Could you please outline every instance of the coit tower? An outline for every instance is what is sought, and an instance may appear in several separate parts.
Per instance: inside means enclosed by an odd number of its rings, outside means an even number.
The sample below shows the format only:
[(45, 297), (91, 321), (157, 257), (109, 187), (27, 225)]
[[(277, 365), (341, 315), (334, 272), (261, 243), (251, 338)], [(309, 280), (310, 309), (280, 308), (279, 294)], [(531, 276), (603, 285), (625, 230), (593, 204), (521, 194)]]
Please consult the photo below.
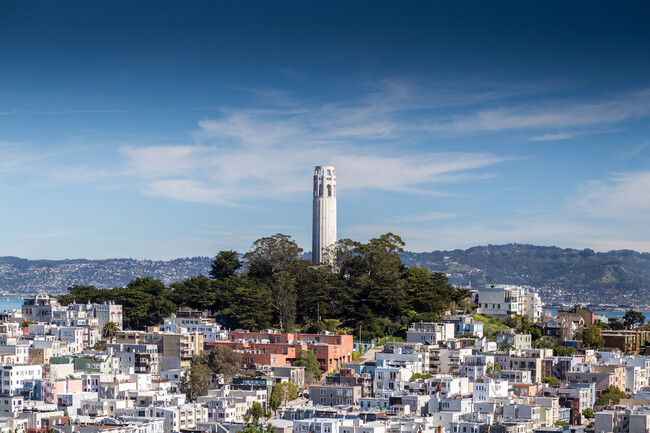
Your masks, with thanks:
[(328, 251), (332, 251), (337, 241), (337, 224), (336, 220), (337, 216), (336, 203), (336, 181), (335, 170), (333, 166), (316, 166), (313, 179), (313, 222), (312, 245), (312, 263), (319, 264), (326, 260), (331, 263), (333, 256), (325, 257)]

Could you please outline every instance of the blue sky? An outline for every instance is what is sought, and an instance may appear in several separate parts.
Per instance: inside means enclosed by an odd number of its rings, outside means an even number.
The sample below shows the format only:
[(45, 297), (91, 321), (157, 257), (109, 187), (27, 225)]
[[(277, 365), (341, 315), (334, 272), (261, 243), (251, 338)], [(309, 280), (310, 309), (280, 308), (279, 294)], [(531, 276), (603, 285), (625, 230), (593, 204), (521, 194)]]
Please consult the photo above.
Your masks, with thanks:
[(307, 251), (310, 247), (312, 166), (329, 164), (337, 166), (339, 236), (362, 240), (390, 231), (403, 236), (409, 250), (424, 251), (516, 242), (602, 250), (627, 248), (650, 252), (650, 73), (650, 33), (646, 21), (650, 8), (646, 2), (400, 2), (366, 1), (290, 2), (268, 1), (134, 1), (0, 2), (0, 254), (31, 258), (126, 257), (158, 259), (213, 254), (225, 248), (246, 251), (255, 239), (278, 232), (289, 234)]

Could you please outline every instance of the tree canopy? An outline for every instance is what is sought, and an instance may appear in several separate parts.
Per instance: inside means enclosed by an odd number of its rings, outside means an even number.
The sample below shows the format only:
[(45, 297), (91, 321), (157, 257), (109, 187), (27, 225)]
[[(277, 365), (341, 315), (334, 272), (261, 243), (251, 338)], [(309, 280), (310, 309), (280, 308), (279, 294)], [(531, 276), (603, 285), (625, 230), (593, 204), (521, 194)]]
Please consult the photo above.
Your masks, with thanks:
[(645, 317), (642, 312), (633, 310), (628, 310), (623, 317), (623, 323), (626, 329), (632, 329), (636, 326), (642, 326), (645, 322)]
[(270, 405), (273, 410), (277, 410), (281, 405), (286, 403), (297, 398), (297, 388), (293, 383), (289, 382), (283, 383), (275, 383), (273, 387), (270, 399)]
[(437, 317), (467, 299), (467, 291), (453, 288), (443, 273), (432, 273), (425, 268), (404, 266), (399, 255), (405, 244), (399, 236), (388, 232), (364, 243), (343, 238), (336, 246), (334, 266), (316, 266), (302, 258), (302, 250), (290, 236), (279, 233), (255, 241), (249, 251), (242, 256), (235, 250), (218, 251), (213, 261), (209, 277), (201, 275), (165, 286), (161, 281), (148, 277), (137, 278), (123, 288), (99, 289), (92, 286), (71, 286), (68, 294), (59, 297), (61, 303), (113, 301), (123, 305), (123, 324), (125, 329), (143, 329), (148, 326), (161, 324), (163, 319), (180, 308), (211, 311), (225, 327), (259, 330), (275, 327), (290, 332), (301, 329), (360, 332), (364, 338), (375, 338), (387, 335), (404, 336), (406, 326), (414, 318)]
[(320, 369), (320, 365), (314, 353), (308, 350), (301, 350), (296, 354), (296, 359), (293, 363), (294, 366), (305, 367), (306, 372), (311, 374), (315, 377), (320, 376), (322, 372)]

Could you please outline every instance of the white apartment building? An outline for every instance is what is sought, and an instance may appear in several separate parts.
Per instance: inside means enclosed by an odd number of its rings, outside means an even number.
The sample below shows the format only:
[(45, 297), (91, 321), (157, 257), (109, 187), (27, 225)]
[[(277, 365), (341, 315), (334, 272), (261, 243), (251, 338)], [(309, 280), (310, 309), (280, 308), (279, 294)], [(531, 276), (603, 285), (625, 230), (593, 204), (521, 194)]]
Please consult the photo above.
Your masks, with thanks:
[(182, 429), (195, 429), (199, 423), (208, 423), (208, 409), (199, 404), (184, 404), (184, 405), (172, 407), (150, 407), (143, 409), (137, 411), (139, 416), (164, 418), (164, 433), (178, 432)]
[(455, 323), (418, 322), (410, 324), (407, 330), (407, 342), (412, 343), (435, 344), (455, 337)]
[(459, 375), (464, 361), (465, 357), (471, 355), (472, 351), (471, 348), (448, 348), (444, 347), (431, 349), (430, 356), (430, 370), (432, 374), (446, 374)]
[(7, 397), (0, 397), (0, 417), (15, 417), (23, 411), (23, 396), (9, 396)]
[(69, 353), (74, 354), (78, 354), (84, 351), (84, 328), (80, 327), (59, 327), (52, 330), (56, 329), (56, 335), (57, 339), (68, 342), (68, 349)]
[(380, 390), (397, 391), (403, 391), (405, 387), (405, 384), (409, 382), (411, 377), (414, 373), (413, 367), (411, 364), (407, 364), (400, 366), (383, 366), (387, 363), (382, 362), (380, 367), (379, 364), (375, 372), (375, 377), (373, 387), (376, 393)]
[(477, 313), (501, 319), (513, 315), (522, 315), (532, 322), (539, 322), (541, 319), (542, 307), (543, 305), (538, 294), (527, 289), (521, 286), (513, 285), (491, 284), (479, 289), (475, 293), (474, 299), (478, 306)]
[(123, 318), (122, 305), (116, 304), (113, 301), (108, 303), (100, 304), (92, 304), (92, 308), (94, 311), (94, 315), (98, 322), (98, 327), (100, 330), (103, 329), (104, 325), (109, 322), (114, 322), (119, 329), (123, 329)]
[(27, 363), (29, 359), (29, 347), (28, 343), (18, 343), (11, 345), (0, 345), (0, 355), (15, 355), (14, 365), (23, 365)]
[(374, 421), (365, 423), (357, 419), (352, 426), (346, 425), (340, 426), (338, 433), (386, 433), (387, 426), (385, 422), (379, 421)]
[(486, 376), (474, 382), (473, 393), (472, 395), (475, 402), (486, 402), (491, 400), (489, 399), (500, 398), (508, 398), (508, 390), (509, 382), (506, 380), (497, 380)]
[(176, 315), (174, 314), (169, 318), (164, 319), (163, 328), (165, 332), (176, 333), (178, 329), (184, 329), (189, 333), (199, 333), (203, 334), (203, 339), (204, 343), (213, 343), (217, 341), (228, 339), (228, 334), (214, 319), (206, 317), (197, 312), (188, 313), (180, 312)]
[(351, 429), (354, 425), (354, 420), (350, 419), (324, 418), (309, 418), (311, 419), (297, 420), (294, 421), (293, 430), (294, 433), (308, 433), (312, 432), (329, 433), (338, 433), (346, 428)]
[(25, 380), (37, 380), (42, 379), (42, 365), (20, 365), (10, 366), (0, 366), (0, 375), (1, 379), (0, 384), (0, 393), (4, 395), (17, 395), (23, 388)]
[(386, 364), (397, 363), (411, 364), (413, 369), (413, 373), (429, 373), (429, 354), (420, 350), (420, 343), (386, 343), (382, 351), (375, 354), (375, 361), (385, 361)]
[(460, 377), (455, 377), (448, 375), (437, 375), (434, 377), (426, 380), (427, 392), (430, 395), (434, 395), (439, 394), (442, 398), (451, 397), (455, 395), (466, 395), (470, 393), (470, 387), (468, 378)]
[(469, 355), (465, 357), (460, 370), (460, 376), (469, 378), (472, 381), (481, 378), (488, 373), (488, 367), (495, 364), (495, 358), (493, 355), (485, 354), (475, 354), (473, 355)]

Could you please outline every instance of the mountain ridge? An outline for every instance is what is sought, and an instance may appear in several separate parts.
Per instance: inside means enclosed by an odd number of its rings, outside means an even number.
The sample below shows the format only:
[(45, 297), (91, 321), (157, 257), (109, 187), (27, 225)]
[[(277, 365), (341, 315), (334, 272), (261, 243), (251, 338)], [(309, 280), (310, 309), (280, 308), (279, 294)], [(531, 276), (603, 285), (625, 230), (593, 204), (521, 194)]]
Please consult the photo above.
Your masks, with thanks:
[[(585, 303), (633, 305), (650, 303), (650, 253), (624, 249), (605, 252), (596, 252), (590, 249), (577, 249), (510, 243), (512, 244), (474, 246), (464, 250), (435, 250), (428, 252), (405, 252), (400, 255), (405, 266), (422, 266), (432, 271), (447, 273), (453, 285), (477, 287), (489, 283), (520, 284), (536, 287), (545, 302), (555, 304)], [(13, 256), (0, 257), (0, 289), (9, 294), (64, 293), (70, 285), (94, 285), (100, 288), (122, 287), (137, 276), (153, 276), (167, 284), (201, 274), (209, 274), (212, 258), (199, 256), (164, 260), (141, 260), (128, 258), (98, 259), (31, 260)]]

